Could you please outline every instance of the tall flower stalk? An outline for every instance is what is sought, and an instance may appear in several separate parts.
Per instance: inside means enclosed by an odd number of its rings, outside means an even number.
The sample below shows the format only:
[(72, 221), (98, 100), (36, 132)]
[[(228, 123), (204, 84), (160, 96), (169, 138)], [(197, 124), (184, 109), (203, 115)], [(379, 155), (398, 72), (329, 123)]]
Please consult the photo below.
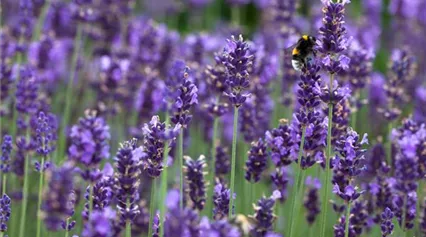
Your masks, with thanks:
[[(248, 70), (252, 63), (253, 57), (250, 53), (247, 42), (244, 41), (241, 34), (237, 40), (233, 37), (229, 40), (226, 49), (225, 47), (224, 63), (226, 68), (227, 76), (226, 82), (227, 88), (225, 95), (229, 97), (231, 103), (234, 107), (233, 132), (232, 145), (231, 176), (230, 187), (231, 193), (234, 193), (235, 181), (235, 166), (238, 131), (238, 113), (241, 106), (246, 100), (249, 95), (245, 90), (249, 88), (249, 74)], [(229, 218), (233, 216), (232, 208), (229, 208), (229, 212), (228, 214)], [(231, 198), (229, 206), (234, 207), (234, 199)]]
[(180, 208), (183, 209), (183, 165), (183, 134), (185, 130), (188, 126), (192, 118), (190, 111), (191, 107), (198, 103), (197, 96), (197, 92), (198, 90), (194, 83), (191, 80), (189, 73), (189, 68), (185, 66), (183, 62), (177, 60), (173, 66), (166, 84), (168, 88), (167, 99), (170, 100), (171, 104), (170, 114), (172, 115), (171, 122), (175, 125), (179, 124), (181, 127), (179, 132), (178, 141), (178, 153), (180, 176), (180, 182), (179, 189), (181, 193), (179, 203)]
[[(166, 115), (166, 121), (162, 123), (158, 116), (153, 116), (150, 122), (144, 125), (143, 129), (145, 154), (143, 160), (143, 168), (148, 175), (153, 178), (151, 189), (151, 196), (154, 196), (155, 184), (154, 180), (161, 175), (160, 198), (160, 213), (163, 219), (166, 211), (166, 205), (164, 205), (167, 189), (167, 173), (169, 144), (174, 141), (181, 128), (181, 124), (179, 124), (171, 128), (169, 124), (170, 120), (168, 115)], [(149, 230), (152, 234), (152, 222), (154, 217), (153, 212), (154, 204), (153, 199), (151, 199), (150, 210), (150, 224)], [(160, 230), (160, 236), (164, 235), (164, 230)]]
[[(300, 200), (303, 198), (304, 182), (306, 173), (306, 169), (310, 167), (317, 162), (317, 157), (322, 157), (322, 151), (325, 137), (324, 130), (321, 119), (321, 115), (319, 106), (321, 105), (320, 90), (321, 77), (318, 75), (320, 68), (314, 60), (312, 63), (308, 63), (305, 68), (302, 69), (302, 74), (299, 83), (298, 82), (297, 99), (300, 105), (299, 110), (295, 113), (291, 129), (292, 127), (293, 140), (296, 141), (300, 140), (299, 144), (294, 144), (294, 150), (299, 152), (298, 153), (296, 162), (299, 168), (295, 170), (295, 183), (290, 215), (290, 221), (289, 235), (292, 236), (293, 230), (300, 208), (302, 204)], [(309, 134), (307, 134), (308, 128), (309, 130)]]
[[(37, 153), (41, 158), (41, 162), (36, 162), (36, 169), (40, 174), (39, 180), (38, 201), (38, 216), (41, 216), (41, 211), (42, 195), (44, 176), (45, 169), (49, 166), (48, 155), (54, 151), (55, 147), (54, 143), (56, 139), (55, 128), (55, 123), (56, 118), (52, 115), (47, 115), (43, 112), (40, 112), (37, 118), (37, 122), (35, 132), (36, 135)], [(36, 236), (39, 237), (41, 236), (41, 218), (37, 218), (37, 229)]]
[(346, 29), (344, 26), (344, 21), (345, 5), (351, 1), (346, 0), (338, 1), (336, 3), (330, 0), (322, 0), (323, 6), (323, 26), (318, 30), (321, 35), (318, 49), (324, 56), (322, 62), (325, 69), (329, 74), (329, 82), (328, 89), (322, 99), (328, 104), (328, 126), (327, 143), (325, 165), (326, 169), (325, 182), (325, 189), (322, 207), (321, 227), (320, 236), (324, 237), (326, 232), (329, 191), (330, 193), (329, 186), (331, 173), (330, 160), (333, 154), (332, 145), (332, 131), (333, 105), (340, 101), (338, 98), (335, 98), (335, 89), (334, 82), (336, 73), (347, 68), (350, 61), (350, 59), (341, 53), (347, 49)]

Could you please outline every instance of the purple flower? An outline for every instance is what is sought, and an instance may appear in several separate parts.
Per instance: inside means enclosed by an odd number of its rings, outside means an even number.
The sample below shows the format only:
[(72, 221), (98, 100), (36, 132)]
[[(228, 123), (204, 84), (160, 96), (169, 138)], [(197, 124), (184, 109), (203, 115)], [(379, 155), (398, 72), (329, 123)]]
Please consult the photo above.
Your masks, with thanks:
[(179, 208), (177, 204), (169, 208), (169, 212), (166, 215), (166, 219), (164, 223), (164, 237), (185, 236), (196, 236), (194, 237), (200, 236), (199, 217), (196, 211), (188, 208), (182, 209)]
[(248, 70), (252, 63), (253, 57), (250, 53), (248, 45), (243, 39), (241, 35), (240, 35), (237, 41), (233, 36), (228, 42), (227, 46), (224, 51), (224, 64), (226, 68), (226, 73), (227, 77), (226, 81), (227, 89), (225, 95), (229, 97), (231, 103), (237, 108), (241, 106), (246, 100), (249, 95), (248, 93), (243, 91), (248, 89), (250, 84), (249, 81), (249, 74)]
[(122, 144), (115, 158), (115, 164), (117, 172), (116, 171), (115, 177), (117, 181), (116, 186), (117, 207), (120, 214), (120, 223), (124, 226), (127, 221), (132, 221), (139, 213), (139, 209), (136, 201), (138, 198), (138, 194), (140, 182), (140, 172), (141, 159), (144, 154), (141, 147), (137, 148), (136, 146), (137, 140), (133, 139)]
[(4, 174), (9, 172), (10, 170), (10, 158), (13, 147), (12, 148), (13, 144), (12, 137), (9, 135), (4, 135), (3, 140), (3, 142), (1, 146), (1, 150), (2, 152), (0, 160), (0, 171)]
[(392, 222), (393, 217), (394, 215), (390, 208), (389, 207), (385, 207), (387, 208), (382, 212), (380, 216), (381, 218), (381, 232), (383, 237), (391, 236), (394, 228), (394, 224)]
[[(189, 75), (189, 70), (182, 61), (176, 61), (171, 71), (177, 74), (172, 77), (177, 77), (176, 81), (169, 80), (169, 83), (173, 83), (173, 85), (167, 85), (170, 89), (169, 96), (172, 101), (171, 110), (172, 116), (171, 121), (175, 124), (181, 124), (184, 128), (188, 125), (193, 115), (189, 115), (191, 107), (198, 103), (197, 96), (197, 86), (190, 80)], [(175, 87), (175, 91), (173, 91), (173, 87)]]
[(415, 103), (414, 114), (413, 116), (414, 120), (421, 122), (426, 122), (426, 108), (422, 105), (426, 104), (426, 87), (424, 86), (416, 89)]
[(276, 217), (273, 212), (273, 210), (276, 198), (277, 197), (273, 196), (271, 197), (262, 197), (257, 203), (257, 205), (254, 205), (255, 214), (253, 216), (254, 219), (256, 219), (256, 225), (254, 229), (252, 230), (252, 234), (255, 236), (264, 236), (267, 232), (272, 230), (273, 224), (274, 220), (275, 222)]
[(210, 224), (208, 218), (205, 217), (201, 219), (200, 226), (200, 236), (213, 237), (240, 237), (241, 233), (239, 232), (238, 228), (232, 225), (226, 220), (218, 220), (211, 223)]
[(72, 215), (74, 211), (73, 195), (73, 168), (70, 163), (66, 163), (61, 167), (51, 169), (46, 173), (46, 177), (48, 181), (46, 190), (44, 192), (43, 198), (43, 202), (41, 206), (41, 209), (43, 212), (44, 221), (48, 230), (55, 231), (60, 229), (64, 221)]
[(154, 217), (153, 220), (152, 226), (153, 224), (152, 230), (153, 228), (152, 233), (153, 231), (152, 237), (159, 237), (160, 233), (160, 225), (161, 225), (160, 221), (160, 217), (158, 212), (157, 212)]
[(20, 69), (19, 75), (20, 79), (17, 84), (16, 93), (16, 110), (20, 113), (30, 115), (36, 112), (37, 110), (38, 85), (38, 80), (37, 80), (33, 71), (29, 66), (24, 66)]
[[(412, 192), (394, 195), (393, 200), (393, 211), (396, 217), (401, 228), (406, 229), (412, 229), (414, 226), (414, 221), (416, 217), (416, 209), (417, 195), (416, 191), (412, 191)], [(402, 219), (405, 219), (404, 223), (402, 223)], [(406, 215), (403, 217), (404, 213)]]
[(315, 221), (316, 217), (320, 212), (320, 206), (319, 191), (321, 187), (321, 183), (320, 183), (319, 179), (308, 176), (306, 180), (306, 186), (308, 187), (305, 198), (304, 202), (304, 206), (307, 210), (306, 217), (308, 223), (311, 227), (312, 229), (312, 225)]
[[(225, 185), (219, 182), (218, 181), (214, 189), (213, 201), (214, 205), (213, 213), (215, 221), (216, 220), (220, 220), (225, 218), (228, 216), (230, 199), (231, 197), (230, 193), (230, 189), (227, 189)], [(235, 192), (232, 198), (235, 199)]]
[[(93, 187), (93, 210), (97, 210), (102, 211), (106, 208), (110, 206), (112, 199), (115, 195), (115, 191), (113, 185), (111, 181), (112, 177), (103, 177), (101, 180), (97, 181), (95, 185)], [(89, 218), (89, 201), (90, 191), (89, 187), (87, 187), (85, 195), (86, 202), (84, 207), (84, 211), (82, 213), (83, 218), (86, 220), (90, 219)]]
[(344, 201), (351, 202), (359, 198), (359, 196), (364, 192), (358, 192), (357, 187), (355, 187), (351, 185), (345, 186), (344, 190), (340, 190), (339, 185), (337, 184), (335, 184), (333, 188), (333, 193), (334, 193), (343, 199)]
[[(361, 202), (359, 201), (354, 203), (352, 208), (351, 209), (349, 223), (349, 235), (347, 236), (361, 236), (363, 228), (364, 228), (367, 223), (368, 214), (367, 210), (367, 206), (365, 202)], [(344, 237), (345, 235), (346, 218), (343, 214), (339, 219), (337, 224), (335, 225), (334, 226), (334, 236), (337, 237)]]
[(410, 97), (407, 93), (404, 87), (406, 83), (414, 78), (417, 66), (415, 60), (415, 58), (409, 50), (403, 49), (395, 49), (392, 53), (390, 65), (389, 75), (389, 79), (385, 85), (384, 88), (386, 92), (387, 100), (387, 108), (380, 108), (380, 111), (387, 120), (392, 121), (396, 119), (400, 115), (401, 111), (398, 107), (397, 103), (406, 102)]
[(163, 169), (163, 161), (164, 143), (166, 142), (170, 143), (174, 141), (180, 129), (180, 124), (178, 124), (174, 127), (168, 127), (165, 123), (161, 123), (158, 116), (153, 116), (150, 122), (145, 124), (143, 128), (144, 138), (144, 149), (145, 155), (143, 161), (143, 167), (150, 177), (159, 177)]
[(216, 155), (215, 174), (218, 176), (223, 178), (225, 176), (229, 173), (231, 167), (230, 166), (230, 161), (229, 150), (227, 147), (221, 146), (217, 146), (216, 149)]
[[(321, 35), (321, 39), (319, 45), (319, 51), (326, 54), (337, 54), (347, 49), (346, 29), (344, 26), (344, 21), (345, 5), (351, 1), (346, 1), (335, 3), (330, 0), (322, 0), (323, 5), (323, 20), (322, 18), (323, 26), (319, 30)], [(333, 61), (336, 59), (332, 59)]]
[(291, 150), (290, 149), (293, 145), (293, 141), (291, 135), (291, 129), (287, 124), (287, 120), (281, 120), (279, 126), (265, 133), (265, 140), (270, 148), (271, 150), (271, 159), (273, 163), (277, 166), (289, 166), (292, 162), (290, 155)]
[(69, 159), (73, 160), (84, 167), (82, 174), (82, 176), (85, 180), (89, 180), (93, 182), (100, 178), (100, 174), (96, 175), (100, 162), (104, 159), (109, 158), (109, 144), (110, 136), (109, 127), (102, 117), (97, 117), (96, 111), (87, 110), (85, 113), (85, 117), (79, 119), (79, 123), (71, 128), (70, 136), (71, 144), (68, 149)]
[(149, 210), (146, 206), (146, 201), (142, 199), (138, 204), (139, 208), (138, 210), (139, 214), (133, 219), (132, 226), (132, 235), (137, 236), (138, 236), (144, 233), (147, 233), (149, 228), (149, 223), (150, 217)]
[(245, 169), (246, 169), (245, 178), (247, 181), (257, 183), (260, 179), (263, 171), (265, 171), (267, 167), (267, 160), (268, 156), (266, 143), (262, 140), (264, 139), (260, 139), (256, 142), (253, 142), (250, 149)]
[(203, 210), (206, 200), (206, 183), (204, 178), (205, 172), (203, 171), (207, 165), (205, 162), (205, 158), (202, 154), (197, 160), (193, 160), (190, 156), (184, 156), (185, 162), (184, 166), (185, 176), (188, 187), (187, 191), (190, 198), (193, 204), (193, 209)]
[(84, 228), (82, 233), (82, 237), (112, 237), (113, 235), (113, 220), (115, 219), (116, 215), (115, 211), (110, 208), (106, 208), (103, 210), (96, 210), (90, 215), (89, 220), (85, 223)]
[(37, 125), (35, 130), (36, 136), (37, 149), (36, 150), (39, 155), (43, 156), (47, 156), (56, 149), (55, 142), (57, 138), (56, 132), (57, 126), (56, 116), (52, 114), (47, 115), (43, 112), (39, 112), (37, 119)]
[(282, 204), (286, 199), (288, 195), (288, 187), (290, 179), (288, 172), (286, 167), (280, 167), (273, 173), (271, 175), (271, 180), (275, 187), (274, 188), (279, 191), (281, 195), (280, 199), (279, 199)]
[(11, 200), (8, 195), (4, 194), (3, 195), (0, 199), (0, 232), (6, 232), (7, 230), (7, 222), (9, 221), (11, 214)]

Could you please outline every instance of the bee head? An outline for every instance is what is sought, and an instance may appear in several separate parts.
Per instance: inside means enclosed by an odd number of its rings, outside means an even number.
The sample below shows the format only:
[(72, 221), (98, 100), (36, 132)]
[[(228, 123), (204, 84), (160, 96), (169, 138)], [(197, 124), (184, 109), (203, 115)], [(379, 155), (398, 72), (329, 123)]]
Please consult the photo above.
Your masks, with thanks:
[(315, 44), (317, 39), (315, 39), (317, 38), (313, 36), (309, 36), (308, 38), (310, 42), (314, 43)]

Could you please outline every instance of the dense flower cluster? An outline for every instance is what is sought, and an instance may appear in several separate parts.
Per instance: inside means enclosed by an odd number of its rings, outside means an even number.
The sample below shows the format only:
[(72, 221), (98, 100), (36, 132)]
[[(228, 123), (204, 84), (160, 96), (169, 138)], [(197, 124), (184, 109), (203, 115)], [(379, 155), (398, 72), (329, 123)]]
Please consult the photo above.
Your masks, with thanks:
[(206, 198), (206, 182), (204, 178), (206, 174), (204, 171), (205, 167), (207, 166), (205, 162), (205, 157), (201, 155), (197, 160), (194, 160), (188, 156), (184, 156), (185, 162), (184, 168), (186, 175), (186, 179), (188, 187), (187, 191), (190, 198), (193, 204), (193, 209), (203, 210), (205, 204)]
[(262, 140), (264, 139), (260, 139), (256, 142), (253, 142), (250, 149), (248, 158), (246, 162), (246, 168), (245, 179), (248, 181), (258, 182), (260, 179), (263, 172), (267, 167), (267, 148), (266, 143)]
[(10, 170), (10, 166), (12, 147), (12, 137), (9, 135), (5, 135), (3, 138), (2, 144), (1, 147), (1, 154), (0, 163), (0, 170), (4, 175), (4, 173), (8, 173)]
[(161, 123), (159, 116), (153, 116), (150, 122), (144, 125), (143, 129), (144, 137), (144, 149), (145, 155), (143, 161), (143, 166), (148, 175), (152, 177), (159, 177), (164, 167), (163, 160), (164, 147), (164, 143), (169, 143), (173, 141), (176, 137), (179, 131), (181, 126), (179, 124), (172, 128), (168, 127), (165, 123)]
[(79, 123), (71, 128), (70, 135), (71, 144), (68, 150), (70, 160), (74, 161), (83, 166), (82, 176), (85, 180), (89, 180), (93, 182), (98, 180), (101, 176), (98, 168), (102, 160), (109, 158), (109, 144), (110, 136), (109, 127), (103, 118), (97, 116), (96, 112), (87, 110), (85, 113), (85, 117), (79, 119)]
[(43, 197), (43, 202), (41, 208), (43, 212), (43, 218), (47, 228), (50, 230), (57, 230), (62, 227), (62, 223), (74, 213), (73, 206), (74, 206), (72, 201), (73, 195), (72, 191), (74, 187), (73, 176), (73, 168), (70, 163), (66, 163), (61, 167), (55, 168), (47, 172), (48, 187), (45, 191)]
[(6, 232), (8, 228), (7, 227), (7, 222), (9, 221), (11, 214), (11, 199), (6, 194), (2, 194), (4, 195), (0, 198), (0, 232)]

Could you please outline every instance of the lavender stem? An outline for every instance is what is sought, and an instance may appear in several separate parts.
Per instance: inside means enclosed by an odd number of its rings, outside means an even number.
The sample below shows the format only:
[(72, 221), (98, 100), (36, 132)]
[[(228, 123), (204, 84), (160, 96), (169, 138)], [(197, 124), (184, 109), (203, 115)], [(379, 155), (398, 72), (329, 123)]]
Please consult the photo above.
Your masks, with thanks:
[[(321, 223), (321, 229), (320, 236), (323, 237), (325, 236), (325, 232), (327, 219), (327, 209), (328, 205), (327, 205), (329, 197), (329, 187), (331, 171), (330, 165), (330, 161), (332, 154), (332, 148), (331, 141), (332, 133), (331, 135), (332, 129), (333, 105), (330, 102), (328, 108), (328, 127), (327, 140), (326, 161), (325, 159), (326, 165), (325, 163), (326, 169), (325, 190), (325, 192), (324, 197), (322, 205), (322, 215), (320, 223)], [(334, 74), (330, 74), (329, 89), (330, 87), (330, 96), (332, 95), (331, 91), (333, 87)]]
[[(25, 158), (24, 177), (23, 194), (22, 206), (21, 210), (20, 227), (19, 235), (20, 237), (24, 237), (26, 224), (25, 226), (27, 210), (28, 199), (28, 195), (29, 169), (29, 163), (30, 158), (27, 151)], [(30, 141), (30, 128), (29, 125), (26, 129), (26, 143)]]
[[(62, 125), (58, 134), (64, 134), (70, 118), (71, 107), (72, 99), (71, 100), (73, 85), (77, 69), (78, 53), (81, 45), (82, 31), (82, 26), (77, 24), (77, 32), (74, 41), (74, 48), (71, 65), (70, 72), (70, 77), (67, 86), (66, 92), (65, 105), (63, 113)], [(66, 136), (62, 135), (59, 139), (58, 144), (57, 155), (55, 161), (58, 162), (58, 159), (63, 159), (65, 147)]]
[[(238, 132), (238, 116), (239, 108), (235, 106), (234, 111), (233, 131), (232, 151), (231, 170), (231, 176), (230, 191), (231, 197), (234, 193), (235, 181), (235, 169), (236, 155), (236, 151)], [(234, 199), (230, 198), (230, 202), (228, 214), (228, 216), (230, 219), (233, 215), (232, 211), (234, 206)]]
[(304, 174), (304, 169), (302, 168), (301, 159), (302, 158), (304, 145), (306, 132), (306, 127), (302, 125), (302, 135), (298, 154), (297, 163), (300, 168), (300, 170), (296, 169), (295, 183), (296, 181), (295, 186), (294, 190), (295, 190), (292, 200), (292, 206), (289, 218), (292, 221), (290, 222), (289, 235), (287, 236), (294, 236), (292, 235), (293, 231), (293, 228), (295, 224), (296, 218), (294, 218), (294, 214), (298, 203), (299, 191), (299, 183), (304, 182), (300, 180), (301, 176), (299, 175), (303, 172)]
[[(162, 220), (165, 221), (166, 207), (165, 202), (167, 193), (168, 165), (168, 155), (169, 145), (168, 141), (165, 141), (164, 146), (163, 153), (163, 157), (164, 167), (161, 178), (160, 207), (160, 219), (162, 216)], [(165, 125), (168, 126), (170, 122), (170, 117), (168, 113), (166, 113)], [(164, 228), (160, 228), (160, 237), (164, 237)], [(160, 220), (160, 225), (161, 223), (161, 218)]]
[(345, 237), (349, 237), (349, 222), (350, 224), (349, 220), (350, 216), (351, 203), (349, 200), (347, 203), (346, 213), (345, 220)]
[(38, 205), (37, 228), (37, 237), (40, 237), (41, 235), (41, 212), (42, 194), (43, 186), (44, 172), (43, 170), (44, 166), (45, 158), (46, 157), (42, 156), (40, 168), (39, 186), (38, 195)]
[(150, 203), (150, 214), (149, 227), (148, 236), (152, 236), (152, 227), (154, 215), (155, 204), (154, 199), (155, 201), (155, 192), (156, 190), (155, 179), (152, 179), (151, 186)]
[(184, 132), (183, 128), (181, 128), (179, 133), (178, 142), (178, 152), (179, 162), (180, 180), (180, 184), (179, 188), (180, 190), (179, 203), (180, 209), (184, 210), (183, 209), (183, 194), (184, 196), (183, 189), (183, 179), (184, 175), (183, 168), (183, 132)]

